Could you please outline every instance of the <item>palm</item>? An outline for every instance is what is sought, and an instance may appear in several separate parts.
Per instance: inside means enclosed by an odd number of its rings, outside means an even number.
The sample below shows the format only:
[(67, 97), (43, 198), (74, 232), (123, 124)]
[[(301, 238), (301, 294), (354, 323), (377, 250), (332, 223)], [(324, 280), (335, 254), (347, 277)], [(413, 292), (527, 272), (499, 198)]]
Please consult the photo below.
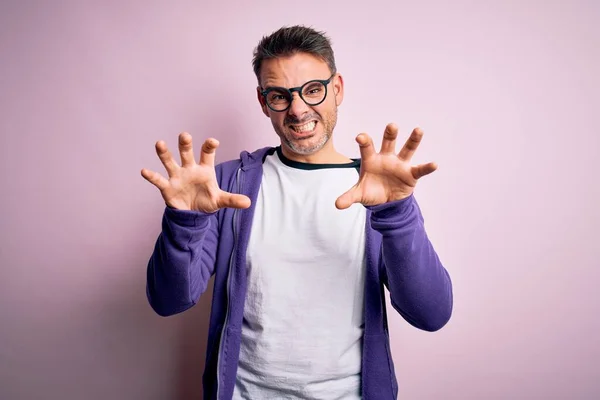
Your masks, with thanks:
[(181, 165), (177, 164), (163, 141), (156, 143), (156, 151), (168, 174), (168, 179), (155, 172), (142, 169), (142, 176), (159, 189), (167, 205), (176, 209), (200, 211), (209, 213), (225, 207), (240, 208), (247, 208), (250, 204), (250, 200), (246, 196), (224, 192), (219, 187), (217, 182), (214, 164), (215, 160), (215, 151), (219, 143), (213, 139), (206, 140), (202, 147), (200, 162), (196, 163), (193, 152), (191, 135), (183, 132), (179, 137), (179, 148), (181, 159)]
[(386, 128), (380, 152), (376, 152), (371, 138), (367, 134), (362, 134), (357, 137), (361, 152), (361, 169), (358, 183), (337, 199), (336, 206), (341, 209), (345, 209), (356, 203), (360, 203), (366, 206), (372, 206), (403, 199), (411, 195), (419, 178), (434, 171), (437, 167), (434, 163), (430, 163), (414, 166), (410, 166), (410, 161), (420, 142), (423, 134), (419, 128), (415, 129), (399, 153), (395, 154), (395, 147), (398, 130), (394, 124), (389, 124)]
[(213, 194), (219, 191), (214, 170), (208, 167), (199, 165), (194, 165), (188, 168), (181, 168), (179, 173), (169, 178), (169, 185), (161, 192), (166, 203), (175, 208), (182, 209), (186, 209), (189, 207), (192, 209), (203, 209), (207, 210), (214, 209), (218, 209), (217, 200)]

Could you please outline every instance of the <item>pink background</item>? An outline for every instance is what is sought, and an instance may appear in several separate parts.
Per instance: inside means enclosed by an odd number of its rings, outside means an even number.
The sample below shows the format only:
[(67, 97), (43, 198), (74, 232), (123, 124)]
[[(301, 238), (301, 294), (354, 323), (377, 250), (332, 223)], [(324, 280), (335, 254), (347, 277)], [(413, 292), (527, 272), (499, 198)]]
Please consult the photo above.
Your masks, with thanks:
[(423, 127), (426, 136), (414, 162), (437, 161), (441, 169), (421, 182), (417, 190), (429, 234), (454, 281), (455, 307), (451, 323), (434, 334), (413, 329), (395, 313), (390, 313), (392, 343), (402, 399), (587, 399), (600, 398), (600, 303), (597, 287), (600, 276), (598, 235), (600, 195), (598, 174), (600, 94), (600, 3), (593, 1), (513, 2), (420, 2), (394, 1), (264, 2), (137, 1), (39, 2), (14, 0), (0, 4), (0, 160), (1, 164), (0, 295), (0, 399), (200, 399), (210, 292), (190, 311), (167, 319), (154, 315), (145, 299), (145, 268), (159, 230), (163, 204), (158, 191), (140, 177), (141, 167), (163, 171), (152, 146), (161, 138), (174, 148), (179, 131), (190, 131), (197, 142), (211, 135), (220, 139), (219, 161), (238, 156), (240, 151), (278, 143), (256, 100), (250, 53), (260, 37), (285, 24), (304, 23), (327, 31), (333, 39), (339, 69), (346, 81), (346, 94), (335, 135), (336, 147), (354, 157), (358, 154), (354, 136), (369, 131), (379, 143), (386, 122), (396, 121), (406, 136), (415, 125)]

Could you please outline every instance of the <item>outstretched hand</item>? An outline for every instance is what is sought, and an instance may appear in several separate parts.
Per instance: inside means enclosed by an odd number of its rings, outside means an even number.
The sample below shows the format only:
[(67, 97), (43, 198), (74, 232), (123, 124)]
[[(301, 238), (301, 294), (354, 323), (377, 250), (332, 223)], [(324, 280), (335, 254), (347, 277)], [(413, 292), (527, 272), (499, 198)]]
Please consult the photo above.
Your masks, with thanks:
[(214, 212), (222, 208), (249, 208), (250, 200), (247, 196), (225, 192), (219, 188), (215, 171), (215, 152), (220, 143), (212, 138), (205, 141), (201, 150), (199, 163), (196, 163), (193, 150), (191, 134), (183, 132), (179, 136), (179, 151), (182, 165), (178, 165), (164, 142), (160, 141), (156, 143), (156, 151), (168, 174), (168, 179), (156, 172), (142, 169), (141, 173), (143, 177), (159, 189), (167, 205), (175, 209), (200, 211), (208, 213)]
[(398, 129), (395, 124), (388, 124), (385, 130), (380, 152), (376, 153), (372, 138), (364, 133), (359, 134), (356, 139), (360, 147), (361, 159), (361, 165), (358, 183), (337, 199), (335, 204), (338, 209), (345, 209), (356, 203), (360, 203), (366, 206), (373, 206), (403, 199), (409, 197), (413, 192), (418, 179), (433, 172), (437, 169), (437, 165), (432, 162), (411, 167), (410, 162), (424, 134), (421, 129), (415, 128), (399, 153), (395, 154), (395, 148)]

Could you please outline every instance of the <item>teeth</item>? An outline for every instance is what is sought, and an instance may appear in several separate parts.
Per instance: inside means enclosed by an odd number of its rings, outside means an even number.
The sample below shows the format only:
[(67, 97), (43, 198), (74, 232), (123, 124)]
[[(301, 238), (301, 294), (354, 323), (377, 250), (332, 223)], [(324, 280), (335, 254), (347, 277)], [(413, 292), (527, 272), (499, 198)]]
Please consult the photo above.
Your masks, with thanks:
[(297, 132), (306, 132), (311, 131), (315, 129), (316, 123), (317, 122), (313, 121), (311, 122), (310, 122), (300, 126), (292, 126), (293, 129)]

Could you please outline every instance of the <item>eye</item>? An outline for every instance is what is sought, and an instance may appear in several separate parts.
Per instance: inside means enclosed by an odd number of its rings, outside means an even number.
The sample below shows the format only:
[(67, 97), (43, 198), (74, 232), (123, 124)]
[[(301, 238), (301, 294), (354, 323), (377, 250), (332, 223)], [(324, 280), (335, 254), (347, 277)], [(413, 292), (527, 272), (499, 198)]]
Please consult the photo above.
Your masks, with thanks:
[(313, 97), (322, 94), (324, 87), (321, 83), (315, 82), (304, 88), (303, 93), (304, 95)]
[(288, 101), (289, 97), (289, 94), (284, 90), (279, 89), (281, 88), (273, 88), (268, 91), (266, 99), (270, 102), (277, 102), (282, 103), (280, 102)]

